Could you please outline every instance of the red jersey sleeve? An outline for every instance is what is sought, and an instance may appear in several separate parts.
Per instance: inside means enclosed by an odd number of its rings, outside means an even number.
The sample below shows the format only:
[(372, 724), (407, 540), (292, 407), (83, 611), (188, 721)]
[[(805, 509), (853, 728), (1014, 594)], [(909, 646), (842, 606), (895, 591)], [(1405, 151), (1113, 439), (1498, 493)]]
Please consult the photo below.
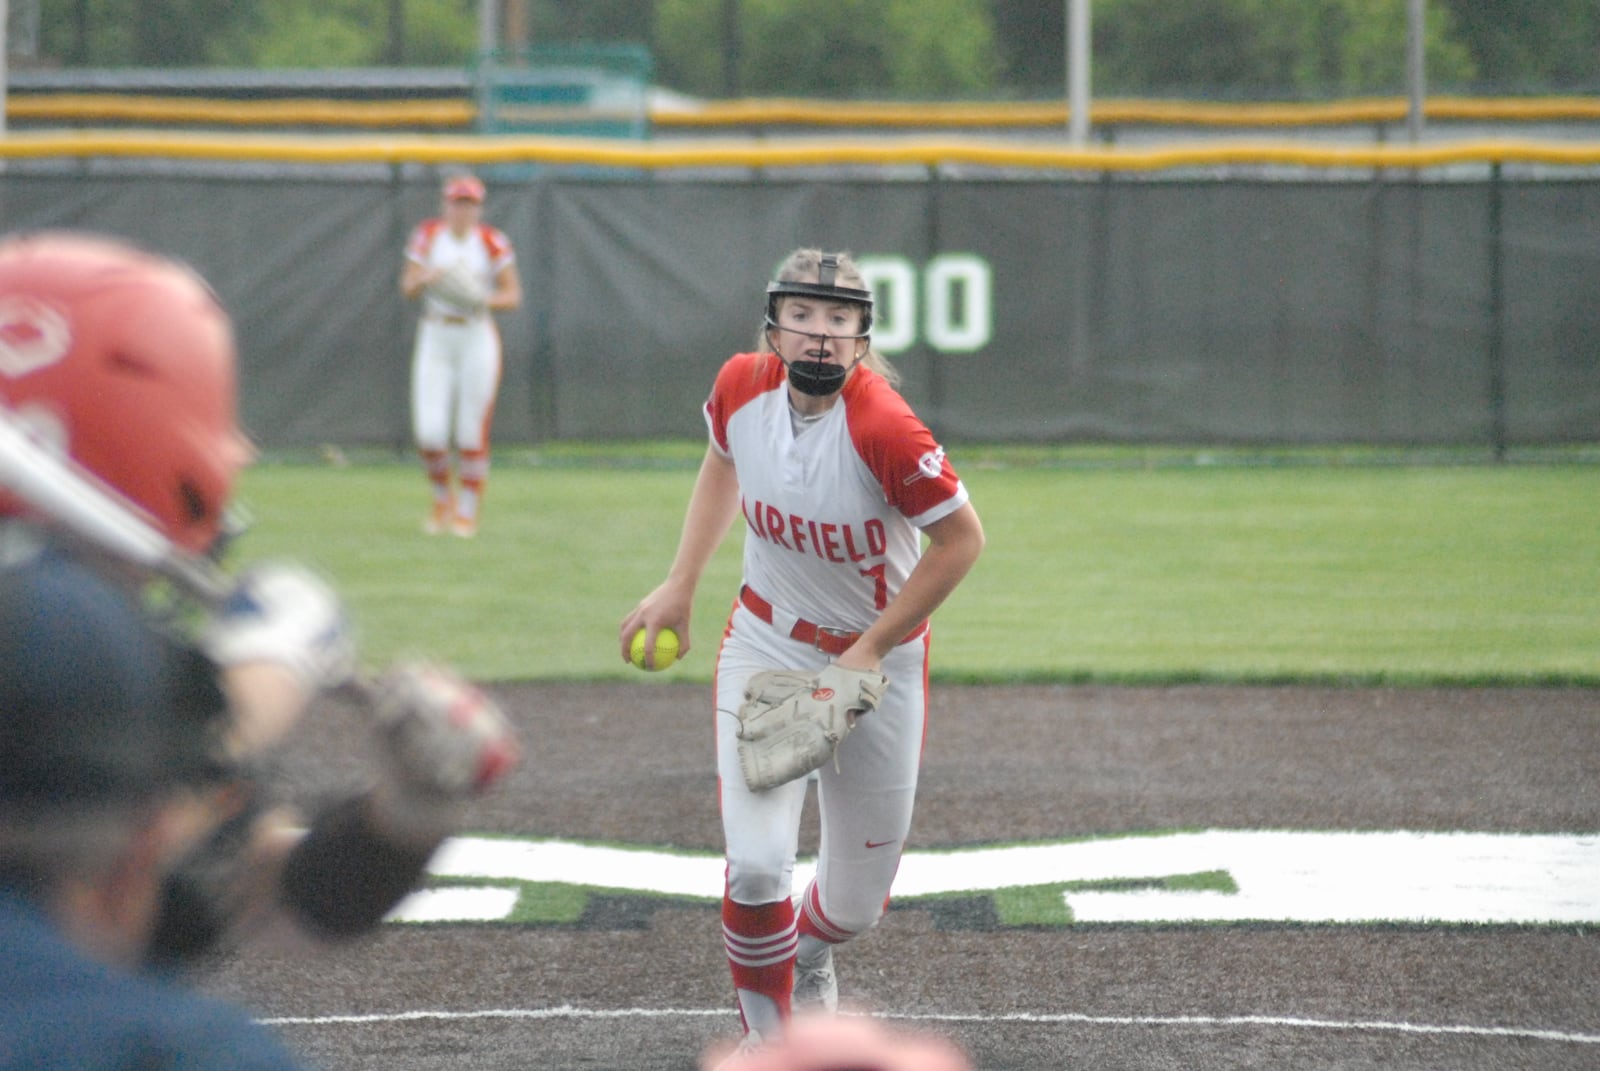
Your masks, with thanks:
[(411, 232), (405, 248), (406, 259), (420, 263), (426, 263), (429, 251), (436, 235), (443, 225), (442, 219), (428, 219), (418, 224)]
[(491, 271), (497, 273), (515, 260), (514, 251), (508, 238), (501, 230), (486, 224), (479, 224), (480, 237), (487, 252)]
[(703, 409), (710, 434), (719, 451), (725, 455), (729, 452), (728, 421), (734, 412), (760, 395), (783, 383), (784, 367), (773, 355), (762, 353), (740, 353), (725, 362), (714, 381), (711, 393)]
[(847, 404), (851, 439), (859, 456), (878, 480), (888, 503), (908, 518), (918, 518), (965, 493), (960, 480), (934, 436), (899, 393), (879, 375), (863, 367), (846, 385), (843, 401)]

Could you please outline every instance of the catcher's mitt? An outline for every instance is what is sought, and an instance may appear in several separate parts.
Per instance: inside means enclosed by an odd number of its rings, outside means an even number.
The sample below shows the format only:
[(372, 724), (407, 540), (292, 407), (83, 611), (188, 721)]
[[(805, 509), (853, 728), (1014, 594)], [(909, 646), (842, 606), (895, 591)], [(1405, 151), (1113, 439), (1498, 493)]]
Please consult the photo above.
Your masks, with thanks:
[(374, 713), (396, 774), (418, 798), (463, 799), (482, 793), (519, 763), (520, 747), (509, 722), (490, 697), (445, 666), (423, 662), (405, 662), (393, 666), (379, 678), (374, 687)]
[(888, 679), (881, 673), (830, 665), (821, 671), (772, 670), (759, 672), (749, 680), (738, 716), (737, 751), (743, 776), (751, 791), (763, 791), (810, 773), (836, 755), (839, 744), (853, 728), (857, 718), (877, 708), (888, 686)]
[(447, 269), (428, 286), (429, 293), (434, 297), (450, 305), (467, 312), (476, 312), (484, 308), (488, 295), (483, 280), (463, 262), (458, 261)]

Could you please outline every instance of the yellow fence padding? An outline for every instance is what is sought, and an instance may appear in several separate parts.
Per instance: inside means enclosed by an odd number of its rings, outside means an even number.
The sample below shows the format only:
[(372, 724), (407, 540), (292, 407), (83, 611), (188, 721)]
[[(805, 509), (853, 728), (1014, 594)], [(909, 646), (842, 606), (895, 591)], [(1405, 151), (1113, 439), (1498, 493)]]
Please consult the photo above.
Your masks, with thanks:
[[(387, 101), (294, 98), (243, 100), (124, 94), (12, 93), (5, 111), (11, 121), (36, 123), (249, 126), (331, 126), (365, 128), (472, 127), (478, 118), (475, 103), (466, 96)], [(1066, 101), (978, 102), (888, 102), (769, 98), (712, 101), (693, 107), (651, 108), (649, 122), (662, 129), (708, 129), (759, 126), (949, 128), (1064, 128), (1069, 118)], [(1399, 123), (1407, 117), (1408, 102), (1399, 96), (1302, 103), (1221, 103), (1179, 100), (1107, 99), (1091, 103), (1091, 124), (1100, 126), (1293, 127)], [(1425, 100), (1424, 118), (1437, 121), (1524, 122), (1600, 121), (1600, 97), (1469, 98), (1442, 96)]]
[(1415, 145), (1365, 144), (1336, 145), (1262, 141), (1211, 141), (1138, 148), (1074, 147), (1061, 144), (955, 137), (730, 139), (677, 139), (656, 142), (592, 138), (408, 134), (302, 135), (232, 134), (136, 130), (80, 130), (76, 131), (17, 131), (0, 140), (0, 158), (151, 158), (325, 164), (420, 163), (527, 163), (655, 170), (694, 168), (773, 168), (831, 166), (954, 166), (1045, 170), (1138, 171), (1259, 165), (1332, 169), (1349, 168), (1430, 169), (1456, 165), (1520, 163), (1580, 167), (1600, 165), (1600, 141), (1489, 139), (1431, 142)]

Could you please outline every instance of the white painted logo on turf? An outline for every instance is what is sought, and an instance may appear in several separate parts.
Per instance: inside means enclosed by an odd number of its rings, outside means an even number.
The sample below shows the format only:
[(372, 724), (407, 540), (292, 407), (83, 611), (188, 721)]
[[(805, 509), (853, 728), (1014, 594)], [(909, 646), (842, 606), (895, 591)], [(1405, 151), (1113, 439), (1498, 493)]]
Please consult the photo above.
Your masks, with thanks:
[[(1213, 831), (939, 852), (910, 852), (904, 858), (893, 891), (898, 899), (951, 893), (982, 893), (1013, 887), (1062, 885), (1065, 906), (1077, 924), (1228, 922), (1356, 923), (1407, 922), (1526, 924), (1600, 923), (1600, 834), (1558, 835), (1380, 832)], [(718, 899), (725, 873), (722, 857), (596, 846), (566, 841), (461, 836), (446, 843), (429, 867), (435, 878), (506, 882), (503, 887), (435, 888), (410, 896), (391, 917), (403, 921), (488, 921), (508, 918), (516, 904), (519, 882), (560, 883), (620, 891)], [(1238, 892), (1180, 891), (1158, 888), (1111, 891), (1069, 888), (1088, 883), (1139, 882), (1210, 871), (1226, 872)], [(814, 862), (796, 866), (795, 889), (803, 888), (814, 872)]]

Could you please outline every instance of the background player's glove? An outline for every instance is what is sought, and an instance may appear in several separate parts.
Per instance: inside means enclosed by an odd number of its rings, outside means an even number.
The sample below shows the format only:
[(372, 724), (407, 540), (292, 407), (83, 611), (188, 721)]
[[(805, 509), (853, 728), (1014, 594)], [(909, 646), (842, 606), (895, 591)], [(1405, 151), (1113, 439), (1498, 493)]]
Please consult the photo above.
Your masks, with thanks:
[(749, 680), (738, 716), (737, 751), (745, 782), (752, 791), (763, 791), (809, 773), (831, 759), (859, 716), (875, 710), (888, 686), (888, 679), (879, 672), (849, 669), (833, 664), (816, 673), (775, 669), (757, 673)]
[(429, 663), (404, 663), (391, 668), (374, 685), (374, 712), (395, 773), (413, 797), (426, 801), (461, 800), (485, 791), (514, 767), (520, 759), (520, 748), (508, 720), (489, 696), (445, 667)]
[(457, 262), (444, 271), (438, 278), (428, 285), (428, 291), (434, 297), (466, 312), (475, 313), (483, 309), (487, 301), (488, 293), (480, 277), (462, 262)]
[(340, 600), (326, 583), (305, 568), (285, 563), (262, 563), (242, 571), (231, 594), (201, 630), (201, 645), (215, 662), (225, 667), (256, 661), (276, 662), (291, 670), (311, 690), (336, 686), (350, 679), (356, 668), (356, 652), (352, 631)]

